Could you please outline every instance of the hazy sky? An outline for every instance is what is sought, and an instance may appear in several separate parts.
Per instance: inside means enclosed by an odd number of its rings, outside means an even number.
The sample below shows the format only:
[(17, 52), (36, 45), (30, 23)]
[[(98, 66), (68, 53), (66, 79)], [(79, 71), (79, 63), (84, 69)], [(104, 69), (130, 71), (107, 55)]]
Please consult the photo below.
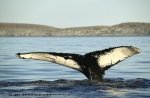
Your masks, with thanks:
[(0, 0), (0, 22), (8, 22), (27, 23), (40, 24), (53, 26), (58, 27), (66, 27), (81, 26), (102, 25), (110, 25), (117, 24), (123, 22), (150, 22), (150, 0)]

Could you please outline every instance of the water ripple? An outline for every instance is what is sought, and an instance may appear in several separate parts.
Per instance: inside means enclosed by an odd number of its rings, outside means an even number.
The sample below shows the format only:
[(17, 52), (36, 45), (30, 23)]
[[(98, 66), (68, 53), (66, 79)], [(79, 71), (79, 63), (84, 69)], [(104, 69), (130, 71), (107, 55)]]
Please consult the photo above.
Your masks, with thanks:
[(109, 91), (109, 94), (111, 90), (118, 89), (122, 90), (123, 89), (128, 89), (132, 90), (137, 89), (150, 89), (150, 80), (146, 79), (139, 78), (135, 79), (130, 79), (126, 80), (122, 78), (118, 78), (114, 79), (113, 77), (112, 79), (108, 78), (110, 79), (105, 79), (101, 82), (90, 82), (87, 80), (67, 80), (61, 79), (53, 81), (43, 81), (45, 80), (32, 81), (12, 82), (0, 81), (0, 95), (11, 96), (9, 95), (18, 94), (23, 94), (27, 93), (31, 95), (33, 93), (44, 94), (42, 93), (47, 94), (51, 93), (52, 94), (56, 93), (61, 94), (59, 93), (66, 94), (81, 94), (83, 95), (89, 93), (93, 93), (97, 94), (98, 92), (102, 94), (102, 91)]

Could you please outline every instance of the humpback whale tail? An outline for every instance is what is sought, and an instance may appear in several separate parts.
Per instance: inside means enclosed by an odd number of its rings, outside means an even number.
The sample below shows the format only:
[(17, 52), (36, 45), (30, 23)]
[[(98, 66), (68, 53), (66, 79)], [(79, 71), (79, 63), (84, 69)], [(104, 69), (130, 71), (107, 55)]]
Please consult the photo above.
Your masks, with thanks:
[(106, 49), (100, 51), (96, 51), (88, 53), (84, 55), (68, 53), (64, 53), (46, 52), (39, 52), (21, 53), (17, 53), (16, 57), (23, 59), (33, 59), (37, 60), (48, 61), (54, 63), (55, 63), (66, 66), (67, 67), (72, 68), (79, 71), (85, 75), (89, 80), (94, 81), (92, 80), (101, 81), (106, 70), (113, 66), (114, 65), (126, 59), (127, 58), (139, 53), (140, 51), (140, 49), (132, 46), (120, 46), (118, 47), (114, 47)]

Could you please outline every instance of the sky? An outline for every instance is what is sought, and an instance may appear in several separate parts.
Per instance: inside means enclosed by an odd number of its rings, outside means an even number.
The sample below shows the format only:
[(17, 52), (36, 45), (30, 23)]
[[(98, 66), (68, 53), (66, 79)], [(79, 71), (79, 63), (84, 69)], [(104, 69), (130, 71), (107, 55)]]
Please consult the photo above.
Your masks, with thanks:
[(124, 22), (145, 22), (149, 23), (150, 21), (150, 0), (0, 0), (0, 22), (15, 23), (25, 23), (38, 24), (47, 25), (51, 26), (64, 28), (65, 27), (74, 27), (85, 26), (106, 25), (111, 25), (118, 24)]

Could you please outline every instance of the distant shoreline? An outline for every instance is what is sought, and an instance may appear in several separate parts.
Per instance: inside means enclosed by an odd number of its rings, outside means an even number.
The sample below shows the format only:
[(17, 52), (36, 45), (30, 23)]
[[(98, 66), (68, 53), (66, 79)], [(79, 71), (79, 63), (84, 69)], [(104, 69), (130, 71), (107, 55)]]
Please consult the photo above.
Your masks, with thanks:
[(117, 25), (109, 26), (93, 26), (81, 27), (63, 28), (57, 28), (49, 26), (39, 25), (34, 24), (30, 24), (12, 23), (0, 23), (0, 37), (114, 37), (112, 36), (118, 37), (122, 37), (127, 36), (125, 37), (140, 36), (150, 36), (150, 23), (132, 22), (128, 23), (122, 23)]

